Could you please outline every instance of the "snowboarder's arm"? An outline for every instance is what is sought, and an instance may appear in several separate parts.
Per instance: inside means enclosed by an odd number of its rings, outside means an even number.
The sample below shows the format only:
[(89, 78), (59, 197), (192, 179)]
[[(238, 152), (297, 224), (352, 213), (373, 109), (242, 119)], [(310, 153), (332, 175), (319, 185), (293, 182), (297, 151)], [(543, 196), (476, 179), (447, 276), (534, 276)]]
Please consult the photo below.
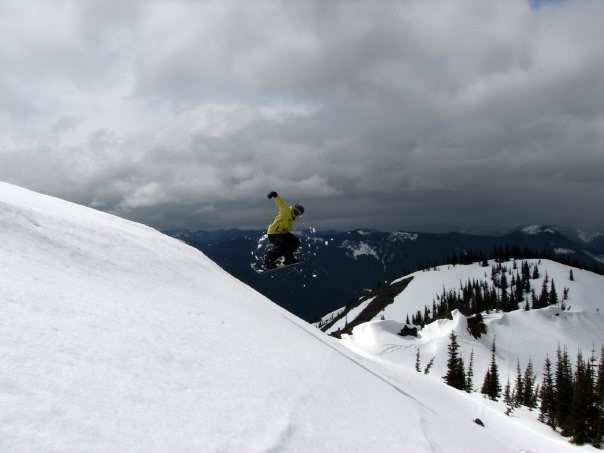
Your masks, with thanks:
[(268, 194), (268, 198), (273, 199), (280, 213), (288, 213), (290, 210), (289, 206), (285, 203), (285, 201), (275, 192), (273, 191)]
[(277, 196), (273, 198), (273, 199), (280, 213), (285, 212), (289, 212), (290, 210), (289, 206), (286, 203), (280, 196)]

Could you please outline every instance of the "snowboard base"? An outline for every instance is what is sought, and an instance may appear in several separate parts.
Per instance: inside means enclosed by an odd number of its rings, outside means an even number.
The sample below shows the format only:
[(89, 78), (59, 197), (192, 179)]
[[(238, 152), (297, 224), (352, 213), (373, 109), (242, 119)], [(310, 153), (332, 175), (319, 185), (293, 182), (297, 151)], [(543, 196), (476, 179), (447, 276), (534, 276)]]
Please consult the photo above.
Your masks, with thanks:
[(272, 272), (277, 270), (295, 266), (305, 263), (305, 260), (301, 260), (294, 263), (289, 264), (285, 264), (279, 263), (273, 268), (268, 269), (264, 267), (262, 263), (258, 263), (256, 262), (250, 264), (253, 270), (260, 274)]

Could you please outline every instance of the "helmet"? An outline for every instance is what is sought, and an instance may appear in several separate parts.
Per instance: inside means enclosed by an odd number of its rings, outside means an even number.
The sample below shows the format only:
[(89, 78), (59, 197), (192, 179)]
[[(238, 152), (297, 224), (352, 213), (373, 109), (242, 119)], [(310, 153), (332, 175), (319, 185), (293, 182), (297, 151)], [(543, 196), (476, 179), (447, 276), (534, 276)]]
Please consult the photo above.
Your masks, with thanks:
[(304, 207), (301, 205), (297, 203), (292, 207), (294, 213), (296, 216), (300, 216), (304, 214)]

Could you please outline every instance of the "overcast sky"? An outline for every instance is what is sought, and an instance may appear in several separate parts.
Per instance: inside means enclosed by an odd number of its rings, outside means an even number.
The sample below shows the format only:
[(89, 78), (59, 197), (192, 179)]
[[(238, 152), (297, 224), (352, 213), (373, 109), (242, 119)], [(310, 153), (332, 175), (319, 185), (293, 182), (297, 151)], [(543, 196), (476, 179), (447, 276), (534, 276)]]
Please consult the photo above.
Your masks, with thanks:
[(588, 229), (604, 228), (604, 0), (535, 1), (521, 0), (408, 0), (154, 1), (102, 0), (44, 1), (0, 0), (0, 180), (71, 200), (161, 228), (265, 227), (275, 211), (265, 194), (275, 189), (291, 203), (299, 200), (306, 208), (305, 225), (321, 228), (356, 228), (479, 231), (536, 223), (577, 226)]

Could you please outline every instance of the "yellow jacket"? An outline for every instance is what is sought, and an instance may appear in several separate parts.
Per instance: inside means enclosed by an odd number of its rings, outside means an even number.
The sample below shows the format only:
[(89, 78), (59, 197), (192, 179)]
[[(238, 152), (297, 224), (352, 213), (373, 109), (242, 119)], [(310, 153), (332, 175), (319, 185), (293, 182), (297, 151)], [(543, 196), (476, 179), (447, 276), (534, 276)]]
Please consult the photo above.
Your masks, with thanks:
[(278, 212), (269, 226), (267, 232), (269, 234), (282, 234), (289, 233), (293, 225), (295, 218), (292, 208), (286, 204), (284, 200), (280, 196), (272, 197), (278, 209)]

